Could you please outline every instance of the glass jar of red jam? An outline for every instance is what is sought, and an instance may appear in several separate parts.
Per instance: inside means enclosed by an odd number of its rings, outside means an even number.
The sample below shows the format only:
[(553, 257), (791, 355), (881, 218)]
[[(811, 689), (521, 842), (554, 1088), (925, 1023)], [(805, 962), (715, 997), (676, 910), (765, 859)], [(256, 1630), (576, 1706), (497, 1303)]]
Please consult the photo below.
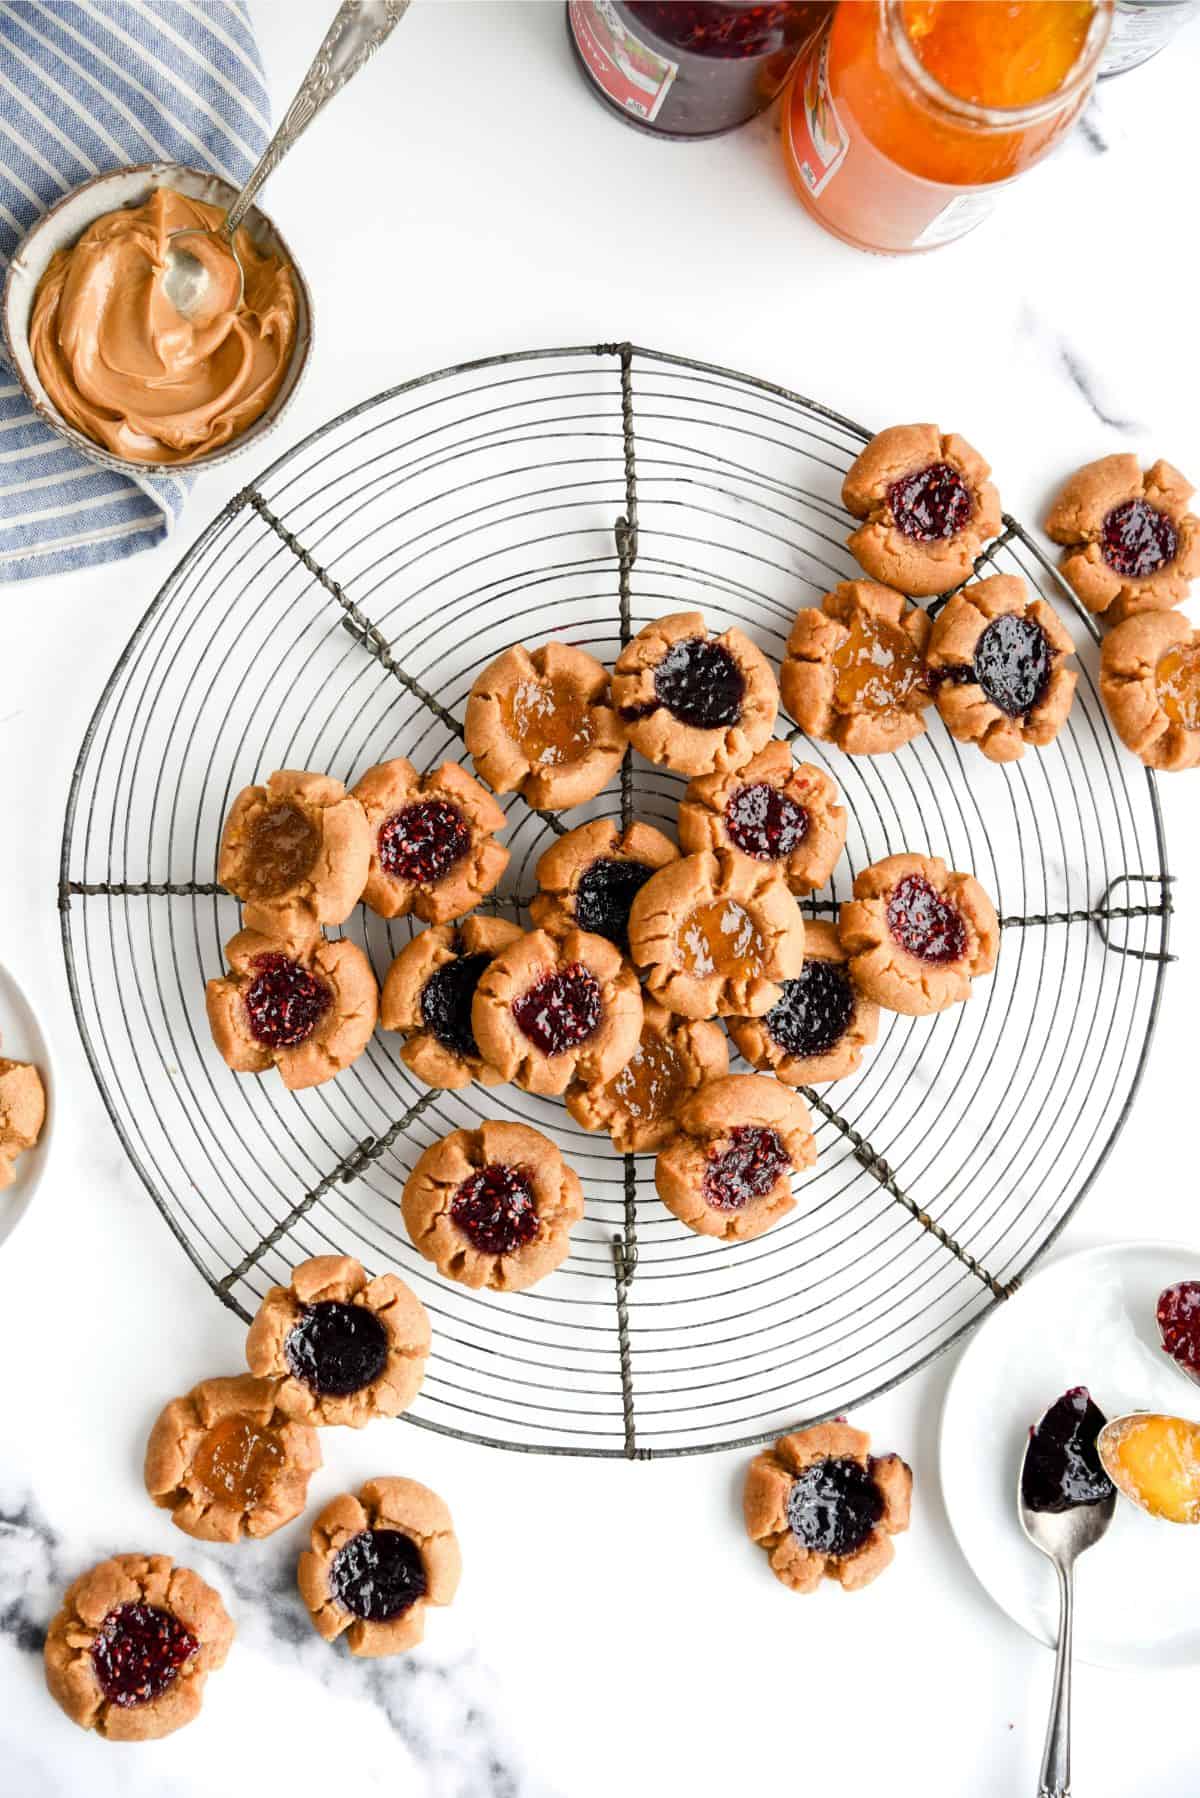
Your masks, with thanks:
[(784, 159), (802, 203), (828, 230), (859, 248), (888, 253), (924, 251), (961, 237), (990, 212), (997, 191), (1045, 156), (1075, 122), (1089, 95), (1111, 25), (1111, 0), (841, 0), (829, 28), (801, 59), (785, 99), (782, 124)]
[(673, 138), (707, 138), (740, 126), (768, 105), (782, 89), (798, 55), (832, 14), (834, 0), (772, 0), (768, 3), (733, 0), (567, 0), (569, 38), (592, 90), (628, 123)]

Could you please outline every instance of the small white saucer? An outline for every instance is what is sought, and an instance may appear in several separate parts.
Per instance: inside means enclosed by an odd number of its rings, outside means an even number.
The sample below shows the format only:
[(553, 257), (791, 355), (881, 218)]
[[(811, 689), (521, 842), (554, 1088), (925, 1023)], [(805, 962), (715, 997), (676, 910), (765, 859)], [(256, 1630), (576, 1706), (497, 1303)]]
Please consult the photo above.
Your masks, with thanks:
[(13, 975), (0, 963), (0, 1057), (34, 1063), (40, 1073), (46, 1093), (47, 1106), (45, 1122), (37, 1146), (16, 1158), (14, 1183), (0, 1192), (0, 1249), (5, 1244), (32, 1203), (43, 1178), (49, 1150), (54, 1118), (54, 1097), (51, 1062), (46, 1042), (33, 1010)]
[[(946, 1394), (940, 1435), (940, 1470), (947, 1512), (962, 1551), (988, 1593), (1021, 1627), (1048, 1646), (1056, 1640), (1058, 1606), (1052, 1565), (1027, 1542), (1017, 1521), (1017, 1477), (1030, 1426), (1069, 1387), (1086, 1385), (1106, 1417), (1144, 1408), (1200, 1419), (1200, 1386), (1192, 1386), (1161, 1350), (1154, 1309), (1160, 1290), (1181, 1279), (1200, 1279), (1200, 1251), (1158, 1243), (1126, 1243), (1084, 1251), (1048, 1267), (993, 1313), (964, 1351)], [(1200, 1664), (1200, 1528), (1153, 1521), (1121, 1498), (1109, 1532), (1076, 1564), (1076, 1657), (1097, 1665), (1167, 1667)]]

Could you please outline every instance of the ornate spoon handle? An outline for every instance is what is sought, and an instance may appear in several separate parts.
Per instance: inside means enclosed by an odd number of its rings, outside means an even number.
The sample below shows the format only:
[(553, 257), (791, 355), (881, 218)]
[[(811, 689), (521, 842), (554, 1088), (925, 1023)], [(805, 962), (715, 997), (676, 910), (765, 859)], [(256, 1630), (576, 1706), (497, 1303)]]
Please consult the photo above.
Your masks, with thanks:
[(1073, 1638), (1073, 1569), (1056, 1562), (1060, 1596), (1060, 1625), (1051, 1708), (1040, 1775), (1039, 1798), (1070, 1798), (1070, 1755), (1071, 1681)]
[(410, 0), (343, 0), (288, 110), (231, 208), (219, 233), (230, 241), (266, 179), (324, 106), (356, 75), (396, 26), (407, 9)]

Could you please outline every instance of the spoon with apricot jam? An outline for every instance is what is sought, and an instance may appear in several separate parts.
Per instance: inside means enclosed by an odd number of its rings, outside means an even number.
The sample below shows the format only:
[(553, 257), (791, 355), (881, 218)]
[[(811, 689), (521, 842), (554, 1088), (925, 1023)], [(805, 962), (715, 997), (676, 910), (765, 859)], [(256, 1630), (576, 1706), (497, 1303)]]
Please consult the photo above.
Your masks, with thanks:
[(1200, 1524), (1200, 1424), (1165, 1414), (1137, 1412), (1112, 1420), (1099, 1432), (1098, 1449), (1104, 1469), (1119, 1492), (1154, 1519), (1181, 1524)]
[(1019, 1520), (1027, 1538), (1052, 1561), (1057, 1575), (1060, 1601), (1060, 1622), (1052, 1700), (1040, 1774), (1039, 1798), (1067, 1798), (1070, 1787), (1070, 1726), (1074, 1601), (1074, 1562), (1101, 1539), (1111, 1523), (1118, 1495), (1100, 1462), (1097, 1443), (1106, 1421), (1084, 1387), (1074, 1388), (1055, 1401), (1031, 1431), (1022, 1463), (1017, 1498)]

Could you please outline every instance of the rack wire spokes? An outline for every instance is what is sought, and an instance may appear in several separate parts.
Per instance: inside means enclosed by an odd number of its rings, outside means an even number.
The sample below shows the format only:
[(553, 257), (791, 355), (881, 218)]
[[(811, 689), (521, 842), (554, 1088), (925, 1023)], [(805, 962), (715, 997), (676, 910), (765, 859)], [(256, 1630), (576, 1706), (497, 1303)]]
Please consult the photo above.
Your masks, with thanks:
[[(278, 765), (316, 766), (351, 779), (371, 761), (404, 752), (425, 767), (462, 753), (460, 715), (474, 675), (506, 646), (562, 631), (607, 661), (647, 618), (686, 607), (749, 629), (776, 660), (795, 610), (850, 573), (837, 488), (866, 432), (815, 402), (719, 368), (618, 344), (494, 359), (435, 375), (378, 397), (314, 434), (234, 499), (168, 581), (119, 663), (84, 740), (68, 806), (59, 896), (71, 989), (89, 1058), (125, 1146), (173, 1231), (223, 1301), (245, 1316), (270, 1281), (303, 1255), (335, 1249), (402, 1269), (434, 1314), (435, 1358), (413, 1421), (505, 1446), (624, 1455), (678, 1453), (759, 1440), (781, 1425), (838, 1411), (906, 1376), (1011, 1292), (1094, 1179), (1132, 1101), (1158, 1006), (1171, 902), (1153, 780), (1116, 750), (1094, 687), (1094, 630), (1015, 519), (979, 561), (1021, 573), (1082, 626), (1084, 673), (1070, 729), (1052, 748), (1000, 771), (940, 732), (875, 765), (805, 743), (838, 781), (851, 816), (850, 868), (900, 848), (927, 848), (976, 871), (999, 901), (1004, 941), (997, 973), (969, 1006), (934, 1020), (890, 1019), (857, 1077), (806, 1095), (816, 1114), (819, 1156), (792, 1216), (759, 1242), (732, 1248), (689, 1237), (654, 1199), (650, 1157), (619, 1157), (548, 1104), (508, 1088), (452, 1094), (418, 1088), (382, 1037), (334, 1086), (288, 1096), (269, 1079), (233, 1082), (203, 1039), (203, 988), (238, 920), (234, 902), (211, 877), (221, 819), (234, 789)], [(397, 1197), (416, 1154), (442, 1132), (486, 1115), (517, 1115), (554, 1135), (583, 1178), (589, 1206), (564, 1269), (530, 1293), (499, 1298), (448, 1287), (416, 1256), (398, 1224)], [(682, 782), (627, 755), (611, 791), (564, 821), (507, 799), (512, 863), (499, 901), (523, 917), (547, 836), (596, 815), (671, 825)], [(381, 975), (411, 929), (362, 914), (351, 924)], [(846, 890), (842, 871), (808, 910), (831, 915)]]

